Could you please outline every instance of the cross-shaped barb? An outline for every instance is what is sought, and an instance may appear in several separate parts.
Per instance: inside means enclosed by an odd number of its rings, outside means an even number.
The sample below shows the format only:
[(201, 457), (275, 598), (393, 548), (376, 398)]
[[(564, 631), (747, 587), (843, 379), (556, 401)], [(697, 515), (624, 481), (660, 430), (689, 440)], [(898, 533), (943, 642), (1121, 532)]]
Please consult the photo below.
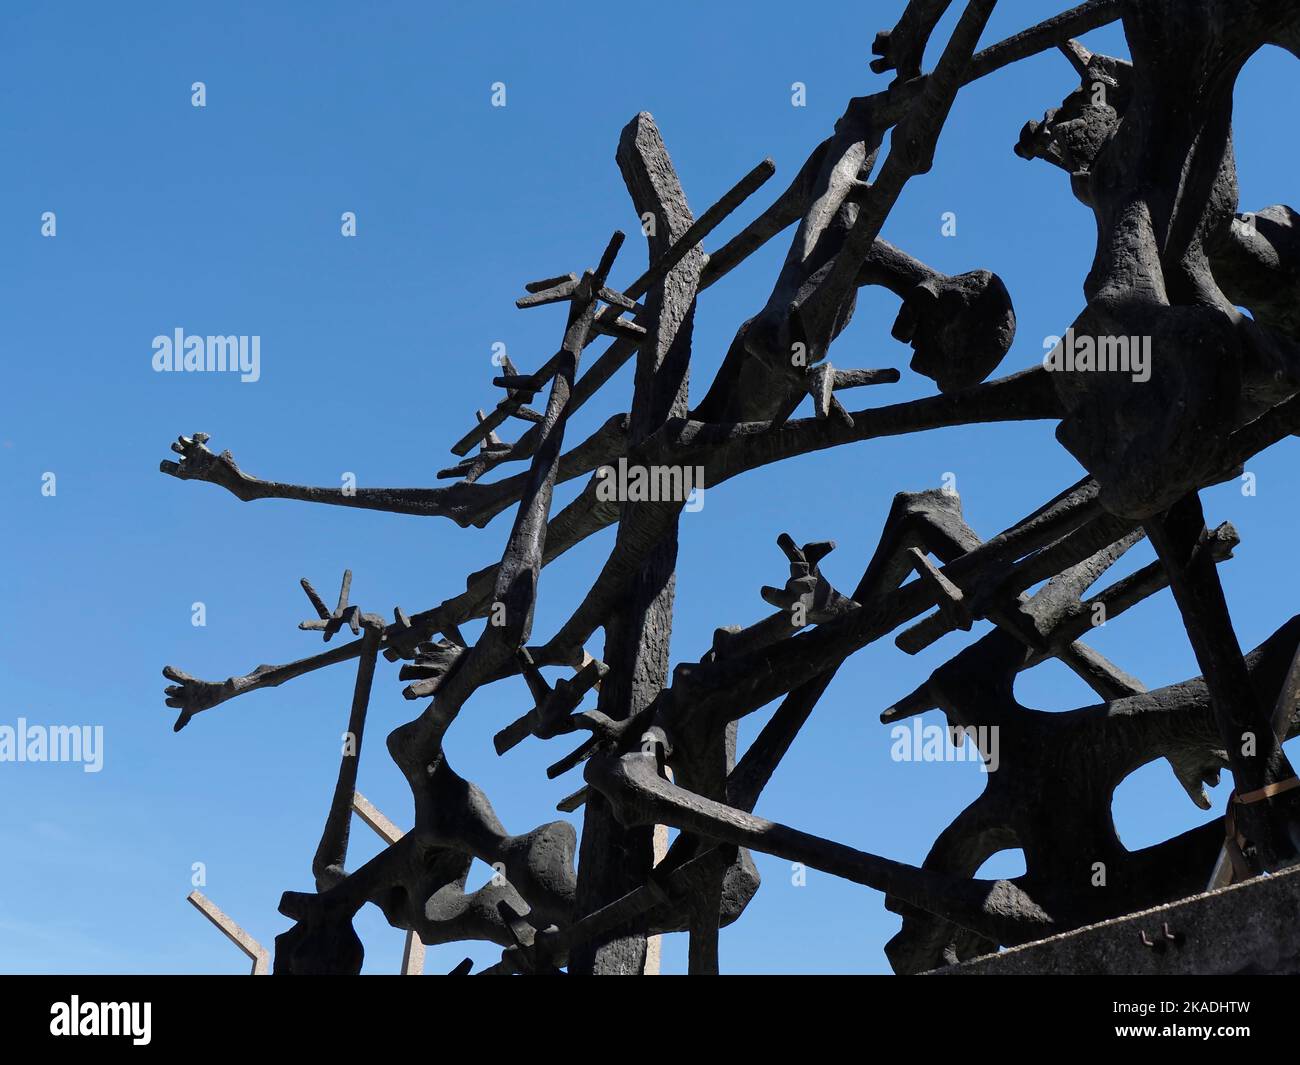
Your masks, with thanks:
[(588, 659), (572, 678), (559, 680), (554, 689), (550, 687), (526, 649), (520, 649), (517, 655), (524, 678), (535, 701), (534, 707), (494, 736), (494, 744), (498, 754), (503, 755), (530, 734), (546, 740), (573, 731), (581, 725), (568, 717), (576, 708), (588, 691), (599, 684), (609, 670), (606, 664), (595, 659)]
[[(803, 388), (813, 399), (815, 416), (819, 419), (825, 419), (833, 415), (851, 429), (855, 421), (833, 393), (841, 390), (881, 384), (897, 383), (901, 376), (898, 370), (890, 368), (878, 369), (836, 370), (830, 362), (823, 362), (804, 370)], [(792, 406), (788, 411), (774, 419), (774, 426), (782, 425), (794, 411)]]
[[(505, 389), (509, 400), (518, 400), (520, 404), (525, 404), (535, 395), (536, 389), (532, 388), (531, 377), (519, 374), (518, 370), (506, 353), (501, 360), (505, 374), (493, 379), (493, 384)], [(535, 424), (543, 422), (543, 415), (527, 406), (522, 405), (510, 413), (513, 417)]]
[(954, 627), (963, 631), (971, 631), (973, 620), (969, 602), (963, 591), (943, 574), (934, 564), (926, 554), (915, 546), (908, 550), (908, 560), (923, 584), (927, 586), (935, 595), (940, 612)]
[(596, 299), (608, 306), (598, 314), (595, 325), (598, 330), (615, 335), (627, 335), (638, 339), (646, 334), (646, 329), (619, 317), (625, 311), (637, 313), (643, 309), (635, 300), (621, 292), (608, 288), (605, 284), (614, 259), (625, 238), (621, 231), (615, 231), (595, 271), (587, 271), (580, 277), (571, 273), (528, 283), (524, 286), (529, 294), (516, 300), (516, 306), (521, 309), (568, 301), (576, 305), (585, 305)]
[[(615, 231), (594, 271), (587, 271), (580, 278), (570, 274), (546, 279), (525, 285), (531, 294), (516, 301), (519, 307), (528, 307), (566, 301), (571, 303), (570, 324), (590, 311), (591, 304), (599, 299), (609, 305), (590, 323), (592, 329), (618, 336), (645, 337), (645, 328), (617, 317), (625, 310), (639, 311), (640, 307), (629, 297), (605, 287), (606, 279), (625, 237), (621, 231)], [(532, 375), (519, 375), (512, 364), (506, 365), (507, 373), (493, 381), (508, 393), (486, 417), (480, 412), (480, 422), (452, 446), (452, 453), (464, 457), (476, 443), (488, 439), (494, 430), (509, 417), (519, 416), (528, 421), (541, 420), (543, 416), (534, 411), (519, 415), (526, 401), (542, 390), (559, 371), (565, 360), (563, 349)], [(481, 463), (501, 460), (497, 455), (480, 455), (471, 463), (463, 463), (442, 472), (449, 475), (463, 471), (471, 474)], [(579, 348), (587, 343), (585, 333)]]
[(530, 422), (541, 422), (542, 416), (532, 409), (522, 405), (532, 394), (525, 395), (521, 392), (508, 392), (507, 397), (498, 407), (504, 414), (495, 409), (492, 415), (486, 415), (481, 409), (476, 411), (477, 427), (470, 434), (479, 437), (479, 452), (472, 457), (464, 458), (461, 462), (438, 471), (438, 479), (463, 478), (467, 483), (472, 483), (498, 464), (510, 458), (514, 451), (514, 445), (503, 442), (492, 428), (483, 429), (484, 423), (494, 418), (492, 425), (498, 425), (508, 417), (514, 416)]
[(362, 621), (362, 615), (359, 607), (348, 603), (352, 573), (350, 569), (344, 572), (337, 606), (334, 611), (330, 612), (310, 582), (304, 577), (300, 582), (302, 587), (318, 615), (318, 619), (304, 621), (299, 624), (300, 630), (315, 631), (323, 630), (323, 638), (326, 643), (347, 623), (354, 635), (359, 635)]
[(592, 324), (594, 330), (610, 336), (640, 340), (648, 331), (634, 321), (622, 318), (621, 314), (626, 311), (636, 316), (644, 308), (625, 294), (602, 285), (593, 288), (584, 285), (588, 275), (581, 279), (572, 274), (528, 283), (524, 286), (530, 294), (516, 301), (516, 306), (522, 309), (566, 301), (579, 302), (595, 298), (608, 305), (596, 314)]

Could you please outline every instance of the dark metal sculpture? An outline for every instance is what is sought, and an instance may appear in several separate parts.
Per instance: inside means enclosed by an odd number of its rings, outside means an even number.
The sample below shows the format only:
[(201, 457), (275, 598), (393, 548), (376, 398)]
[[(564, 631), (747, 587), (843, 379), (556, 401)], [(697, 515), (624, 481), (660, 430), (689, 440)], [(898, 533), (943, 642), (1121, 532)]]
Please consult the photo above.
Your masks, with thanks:
[[(504, 366), (501, 401), (455, 444), (451, 487), (341, 491), (261, 481), (206, 447), (207, 436), (180, 437), (164, 473), (221, 485), (240, 499), (283, 498), (432, 516), (479, 528), (513, 507), (513, 526), (500, 563), (469, 575), (464, 592), (431, 609), (388, 622), (349, 603), (349, 573), (334, 611), (303, 581), (326, 641), (348, 626), (355, 639), (313, 657), (212, 683), (166, 668), (178, 728), (223, 701), (343, 660), (358, 659), (346, 754), (313, 867), (316, 893), (286, 892), (279, 909), (296, 923), (276, 940), (276, 973), (359, 972), (363, 953), (351, 919), (367, 901), (428, 944), (482, 938), (506, 948), (491, 972), (640, 973), (649, 934), (687, 930), (691, 973), (718, 971), (718, 928), (739, 917), (759, 885), (750, 849), (776, 855), (879, 890), (904, 922), (887, 951), (898, 972), (921, 971), (1200, 892), (1224, 849), (1239, 880), (1296, 861), (1299, 790), (1279, 741), (1296, 731), (1298, 618), (1248, 655), (1240, 650), (1216, 572), (1238, 541), (1232, 526), (1206, 529), (1198, 490), (1236, 475), (1246, 459), (1300, 428), (1300, 319), (1294, 311), (1300, 252), (1289, 207), (1239, 216), (1230, 129), (1233, 82), (1247, 58), (1270, 42), (1300, 54), (1300, 0), (1092, 0), (977, 53), (994, 0), (969, 0), (933, 71), (922, 76), (921, 55), (951, 0), (912, 0), (896, 28), (877, 37), (875, 70), (899, 73), (886, 91), (854, 99), (784, 192), (720, 250), (704, 253), (706, 237), (774, 174), (764, 161), (698, 219), (692, 214), (653, 119), (642, 113), (623, 130), (616, 157), (637, 214), (649, 219), (649, 269), (620, 291), (609, 281), (624, 235), (615, 233), (594, 270), (530, 283), (519, 307), (568, 306), (560, 349), (532, 374)], [(702, 467), (706, 488), (785, 457), (954, 424), (1045, 419), (1091, 475), (987, 541), (966, 526), (955, 493), (899, 494), (859, 585), (844, 595), (818, 569), (833, 544), (779, 540), (790, 578), (761, 592), (776, 612), (746, 627), (723, 627), (699, 661), (668, 667), (681, 495), (610, 499), (600, 482), (617, 462), (652, 471)], [(1016, 321), (1006, 286), (986, 270), (944, 277), (878, 237), (906, 181), (927, 171), (954, 97), (964, 84), (1054, 47), (1076, 68), (1081, 87), (1022, 133), (1017, 152), (1064, 168), (1076, 196), (1096, 214), (1099, 242), (1074, 338), (1150, 337), (1150, 380), (1048, 365), (987, 382), (1011, 345)], [(994, 626), (881, 716), (887, 723), (939, 709), (952, 726), (999, 728), (1002, 767), (941, 835), (919, 869), (753, 816), (758, 797), (845, 658), (888, 633), (910, 655), (979, 619)], [(499, 755), (528, 738), (572, 741), (548, 775), (583, 767), (585, 783), (560, 809), (585, 808), (581, 839), (560, 820), (512, 836), (482, 792), (448, 765), (442, 738), (478, 687), (521, 675), (534, 705), (496, 735)], [(414, 796), (414, 830), (357, 870), (346, 871), (347, 831), (369, 695), (379, 654), (403, 664), (406, 697), (432, 700), (386, 741)], [(693, 409), (687, 399), (693, 315), (699, 294), (790, 225), (796, 234), (767, 303), (739, 329), (717, 377)], [(825, 360), (863, 285), (883, 285), (902, 300), (894, 335), (915, 348), (911, 368), (938, 383), (937, 396), (850, 412), (841, 400), (848, 389), (898, 381), (896, 370), (838, 370)], [(1204, 676), (1152, 692), (1081, 642), (1101, 609), (1109, 619), (1169, 586)], [(1163, 757), (1198, 806), (1225, 766), (1236, 784), (1228, 818), (1134, 853), (1120, 845), (1109, 812), (1115, 787), (1140, 766)], [(598, 577), (567, 623), (538, 643), (531, 629), (540, 573), (548, 562), (613, 523), (618, 537)], [(1064, 662), (1097, 692), (1098, 704), (1045, 715), (1016, 703), (1013, 676), (1051, 657)], [(585, 441), (564, 450), (568, 418), (635, 355), (632, 403)], [(1122, 19), (1133, 62), (1089, 53), (1073, 37)], [(1105, 570), (1145, 536), (1160, 560), (1086, 598)], [(1028, 870), (1010, 881), (972, 879), (987, 856), (1019, 846)], [(745, 752), (736, 751), (736, 721), (779, 699), (778, 710)], [(473, 857), (505, 871), (478, 892), (464, 891)], [(590, 477), (574, 502), (551, 514), (556, 483)], [(653, 862), (654, 825), (681, 830), (662, 862)], [(530, 426), (513, 444), (495, 432), (512, 418)], [(612, 341), (581, 373), (588, 347), (603, 335)], [(597, 628), (605, 631), (600, 662), (584, 650)], [(482, 477), (511, 462), (521, 471), (488, 484)], [(472, 643), (458, 626), (487, 619)], [(552, 686), (542, 667), (574, 670)], [(791, 418), (807, 396), (815, 417)]]

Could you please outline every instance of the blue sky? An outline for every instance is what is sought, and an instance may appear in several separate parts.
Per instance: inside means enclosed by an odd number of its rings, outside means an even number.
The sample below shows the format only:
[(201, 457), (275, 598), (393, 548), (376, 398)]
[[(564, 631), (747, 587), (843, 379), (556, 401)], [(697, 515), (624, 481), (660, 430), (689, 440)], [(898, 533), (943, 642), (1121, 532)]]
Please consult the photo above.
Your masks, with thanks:
[[(423, 610), (462, 590), (466, 573), (499, 558), (509, 524), (467, 531), (440, 520), (269, 501), (243, 504), (213, 486), (170, 480), (156, 469), (177, 434), (204, 430), (254, 475), (309, 484), (431, 485), (478, 407), (493, 402), (491, 346), (500, 340), (525, 371), (554, 352), (564, 310), (515, 311), (524, 281), (592, 266), (611, 230), (637, 224), (613, 158), (620, 128), (640, 110), (653, 112), (697, 215), (765, 155), (778, 175), (705, 245), (714, 249), (781, 190), (853, 96), (886, 87), (867, 67), (874, 32), (895, 22), (903, 0), (878, 3), (699, 5), (672, 0), (642, 10), (579, 2), (556, 14), (532, 4), (12, 4), (0, 48), (0, 326), (7, 380), (0, 403), (0, 473), (5, 494), (1, 722), (103, 725), (105, 768), (0, 763), (0, 970), (24, 972), (242, 972), (244, 959), (185, 903), (194, 862), (206, 865), (206, 893), (267, 946), (288, 924), (275, 910), (282, 890), (311, 890), (310, 865), (334, 782), (354, 670), (346, 664), (222, 706), (173, 735), (159, 670), (167, 662), (211, 680), (319, 651), (297, 579), (306, 575), (331, 599), (343, 568), (353, 568), (353, 601), (374, 612)], [(954, 472), (969, 524), (989, 537), (1081, 476), (1043, 422), (866, 442), (769, 467), (723, 485), (683, 521), (673, 661), (697, 659), (717, 626), (765, 616), (757, 588), (784, 575), (777, 534), (839, 542), (823, 569), (847, 592), (859, 579), (895, 492), (933, 487)], [(1095, 226), (1059, 171), (1011, 153), (1020, 129), (1073, 88), (1071, 67), (1052, 52), (985, 79), (960, 94), (931, 173), (910, 183), (884, 234), (940, 271), (995, 270), (1014, 295), (1020, 333), (999, 374), (1032, 365), (1081, 309)], [(973, 764), (895, 764), (878, 713), (984, 629), (906, 657), (886, 639), (847, 662), (762, 798), (758, 814), (912, 863), (984, 784)], [(813, 872), (796, 888), (787, 863), (758, 856), (764, 884), (745, 917), (721, 936), (724, 972), (885, 972), (884, 943), (899, 926), (877, 893)], [(1255, 497), (1230, 484), (1205, 492), (1208, 520), (1235, 522), (1244, 544), (1222, 573), (1243, 646), (1254, 647), (1293, 613), (1293, 579), (1273, 566), (1297, 518), (1290, 439), (1254, 461)], [(477, 693), (447, 738), (451, 765), (484, 788), (512, 833), (549, 821), (578, 774), (548, 782), (543, 768), (569, 748), (532, 740), (497, 759), (490, 736), (529, 705), (517, 680)], [(1278, 133), (1275, 94), (1290, 92), (1295, 60), (1273, 49), (1254, 58), (1238, 86), (1236, 132), (1244, 208), (1287, 202), (1298, 163), (1296, 140)], [(692, 395), (702, 395), (739, 323), (763, 305), (788, 244), (788, 232), (707, 292), (696, 316)], [(1167, 593), (1096, 632), (1093, 645), (1153, 688), (1198, 672)], [(831, 355), (837, 366), (900, 367), (901, 383), (854, 395), (855, 405), (901, 401), (933, 391), (889, 334), (897, 300), (870, 290)], [(1203, 821), (1162, 761), (1129, 778), (1116, 797), (1116, 823), (1126, 845), (1148, 845)], [(261, 380), (151, 371), (151, 340), (175, 330), (261, 336)], [(359, 788), (405, 828), (411, 800), (381, 738), (421, 708), (402, 699), (394, 665), (380, 664)], [(577, 604), (612, 543), (610, 530), (545, 570), (534, 634), (549, 635)], [(1051, 663), (1021, 677), (1016, 693), (1027, 706), (1062, 710), (1096, 701), (1066, 669)], [(403, 938), (370, 907), (358, 920), (369, 972), (395, 972)], [(632, 383), (626, 369), (573, 422), (574, 441), (627, 404)], [(986, 45), (1043, 17), (1043, 4), (1003, 0), (984, 38)], [(428, 971), (500, 956), (491, 944), (430, 948)], [(612, 281), (626, 285), (646, 262), (639, 236), (625, 246)], [(1123, 38), (1112, 28), (1085, 38), (1094, 49), (1124, 55)], [(353, 831), (353, 866), (378, 849), (360, 825)], [(685, 969), (681, 936), (665, 944), (665, 971)], [(985, 873), (1021, 872), (1019, 856), (1005, 853)], [(358, 237), (340, 236), (341, 212), (357, 213)], [(807, 84), (807, 107), (791, 107), (792, 82)], [(506, 83), (507, 107), (490, 107), (490, 86)], [(206, 83), (207, 107), (191, 107), (192, 82)], [(1113, 575), (1150, 561), (1144, 544)], [(57, 213), (57, 237), (40, 235), (45, 211)], [(191, 626), (193, 602), (206, 604), (207, 626)], [(959, 218), (956, 238), (939, 231), (947, 211)], [(44, 473), (57, 475), (57, 495), (41, 494)]]

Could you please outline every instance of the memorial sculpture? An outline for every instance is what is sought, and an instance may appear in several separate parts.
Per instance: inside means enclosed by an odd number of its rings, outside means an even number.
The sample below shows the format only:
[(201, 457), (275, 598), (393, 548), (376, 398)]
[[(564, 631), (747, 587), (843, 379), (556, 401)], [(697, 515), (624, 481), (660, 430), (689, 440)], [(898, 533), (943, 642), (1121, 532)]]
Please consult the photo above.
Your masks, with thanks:
[[(931, 71), (921, 71), (927, 43), (954, 0), (911, 0), (896, 27), (876, 37), (874, 71), (896, 74), (886, 89), (855, 99), (783, 192), (715, 252), (703, 248), (714, 228), (765, 190), (775, 167), (763, 161), (702, 215), (692, 214), (654, 119), (641, 113), (624, 128), (615, 156), (637, 216), (647, 219), (649, 268), (618, 290), (612, 285), (625, 237), (616, 231), (593, 268), (527, 283), (519, 308), (566, 307), (559, 350), (534, 370), (502, 365), (499, 400), (455, 444), (445, 487), (329, 489), (259, 480), (197, 433), (179, 438), (162, 472), (223, 487), (240, 500), (287, 499), (449, 519), (467, 530), (513, 514), (501, 561), (468, 575), (464, 591), (420, 613), (368, 613), (350, 601), (350, 572), (333, 607), (304, 579), (324, 653), (212, 683), (166, 667), (176, 730), (225, 701), (346, 660), (357, 662), (348, 727), (358, 749), (344, 755), (312, 868), (316, 892), (286, 891), (279, 909), (294, 924), (275, 941), (275, 973), (359, 973), (364, 952), (352, 919), (367, 902), (427, 944), (484, 939), (504, 948), (487, 973), (641, 973), (652, 934), (687, 932), (690, 973), (719, 972), (718, 929), (740, 918), (760, 885), (751, 850), (778, 856), (880, 891), (903, 925), (886, 950), (896, 972), (924, 972), (1285, 868), (1300, 852), (1300, 789), (1280, 742), (1298, 730), (1300, 617), (1245, 654), (1239, 645), (1216, 570), (1239, 544), (1231, 524), (1207, 529), (1199, 491), (1237, 476), (1250, 457), (1300, 430), (1300, 246), (1289, 206), (1244, 211), (1238, 201), (1231, 131), (1233, 85), (1246, 60), (1270, 43), (1300, 54), (1300, 0), (1091, 0), (979, 51), (995, 0), (967, 0)], [(955, 492), (900, 493), (856, 588), (834, 589), (819, 568), (834, 543), (777, 539), (789, 575), (760, 591), (772, 611), (748, 625), (725, 624), (695, 661), (669, 662), (682, 471), (699, 470), (706, 488), (794, 455), (947, 426), (1045, 420), (1088, 475), (987, 540), (967, 526)], [(879, 237), (907, 181), (927, 172), (954, 99), (964, 85), (1052, 49), (1077, 72), (1079, 88), (1023, 131), (1015, 152), (1066, 171), (1072, 194), (1096, 215), (1097, 247), (1082, 311), (1044, 366), (996, 377), (1016, 331), (1011, 292), (985, 269), (945, 277)], [(881, 715), (885, 723), (942, 713), (952, 729), (998, 728), (1000, 765), (977, 800), (956, 815), (917, 868), (753, 815), (763, 789), (845, 658), (888, 635), (908, 655), (980, 621), (992, 626)], [(583, 782), (560, 809), (583, 812), (580, 838), (565, 820), (508, 832), (483, 792), (449, 765), (441, 741), (483, 684), (516, 684), (532, 706), (496, 733), (498, 755), (526, 742), (556, 747), (552, 777), (581, 772)], [(414, 828), (358, 869), (347, 868), (348, 832), (370, 694), (380, 657), (395, 663), (419, 712), (385, 740), (413, 795)], [(1083, 643), (1095, 622), (1169, 589), (1183, 622), (1203, 675), (1153, 692)], [(740, 327), (716, 377), (694, 404), (688, 394), (695, 301), (749, 255), (793, 226), (789, 251), (767, 301)], [(1198, 806), (1226, 769), (1234, 786), (1228, 816), (1136, 852), (1120, 844), (1110, 813), (1115, 787), (1142, 765), (1163, 759)], [(848, 392), (898, 382), (896, 369), (837, 369), (828, 359), (864, 285), (883, 286), (900, 300), (892, 334), (914, 349), (909, 371), (934, 380), (932, 397), (857, 408)], [(611, 524), (618, 532), (600, 573), (571, 617), (553, 634), (532, 631), (545, 565)], [(1018, 704), (1012, 678), (1052, 657), (1095, 690), (1096, 704), (1050, 715)], [(565, 441), (567, 420), (634, 358), (633, 397), (586, 441)], [(1091, 53), (1076, 38), (1121, 21), (1132, 61)], [(1159, 561), (1095, 591), (1108, 568), (1145, 537)], [(1022, 848), (1027, 872), (1001, 881), (974, 877), (990, 854)], [(620, 462), (664, 490), (638, 497), (601, 490)], [(1133, 338), (1143, 344), (1144, 372), (1097, 372)], [(780, 701), (749, 748), (737, 751), (736, 721)], [(477, 891), (464, 890), (474, 857), (504, 872)], [(581, 477), (588, 486), (553, 514), (554, 486)], [(680, 830), (656, 863), (654, 826)], [(511, 424), (527, 427), (512, 443), (497, 433)], [(460, 626), (484, 621), (476, 640)]]

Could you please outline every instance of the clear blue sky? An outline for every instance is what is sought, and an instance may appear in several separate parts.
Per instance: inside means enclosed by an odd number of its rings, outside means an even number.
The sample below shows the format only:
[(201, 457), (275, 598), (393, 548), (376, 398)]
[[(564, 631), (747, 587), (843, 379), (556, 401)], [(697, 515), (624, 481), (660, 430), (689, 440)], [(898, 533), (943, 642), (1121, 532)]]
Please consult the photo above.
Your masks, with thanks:
[[(277, 502), (242, 504), (214, 486), (170, 480), (156, 469), (176, 434), (204, 430), (254, 475), (313, 484), (430, 485), (477, 407), (493, 402), (491, 344), (501, 340), (526, 370), (555, 350), (563, 310), (515, 311), (524, 281), (591, 266), (612, 229), (637, 225), (613, 158), (620, 128), (641, 109), (654, 113), (697, 214), (765, 155), (777, 161), (778, 176), (707, 244), (715, 248), (782, 188), (851, 98), (886, 86), (867, 66), (873, 33), (895, 21), (903, 2), (707, 5), (668, 0), (643, 9), (581, 2), (553, 15), (534, 4), (9, 4), (0, 51), (0, 326), (7, 378), (0, 402), (0, 475), (5, 493), (1, 721), (104, 726), (105, 767), (0, 764), (0, 970), (48, 972), (243, 972), (244, 960), (185, 903), (194, 861), (207, 864), (207, 893), (267, 946), (289, 923), (275, 912), (282, 890), (311, 890), (310, 864), (334, 782), (354, 671), (348, 664), (221, 706), (175, 736), (159, 670), (167, 663), (212, 680), (317, 652), (320, 638), (294, 628), (309, 612), (296, 580), (306, 575), (331, 598), (344, 567), (354, 569), (353, 600), (376, 612), (424, 609), (462, 590), (466, 573), (498, 558), (509, 524), (465, 532), (447, 521)], [(763, 469), (708, 493), (704, 510), (684, 517), (673, 661), (698, 658), (716, 626), (764, 616), (757, 588), (784, 575), (777, 534), (839, 542), (824, 568), (845, 591), (861, 576), (895, 491), (932, 488), (953, 471), (970, 524), (989, 537), (1081, 476), (1044, 422), (872, 441)], [(1075, 76), (1054, 52), (1002, 72), (961, 93), (931, 174), (910, 184), (884, 235), (948, 274), (983, 267), (1001, 274), (1015, 298), (1020, 334), (1000, 373), (1032, 365), (1081, 308), (1095, 225), (1057, 170), (1012, 155), (1021, 124), (1060, 102)], [(878, 713), (978, 634), (955, 634), (913, 659), (885, 640), (848, 661), (762, 798), (759, 814), (893, 858), (919, 863), (936, 835), (983, 787), (978, 766), (894, 764)], [(765, 883), (742, 921), (721, 934), (724, 972), (882, 972), (882, 946), (899, 926), (877, 893), (812, 872), (794, 888), (787, 863), (758, 857)], [(1210, 522), (1234, 521), (1244, 546), (1222, 572), (1243, 645), (1254, 647), (1294, 612), (1295, 577), (1272, 561), (1293, 547), (1295, 442), (1255, 459), (1256, 497), (1229, 485), (1205, 493)], [(485, 789), (512, 833), (541, 824), (579, 779), (545, 780), (543, 767), (569, 748), (530, 740), (499, 760), (490, 736), (529, 704), (517, 680), (479, 692), (447, 738), (452, 765)], [(1276, 125), (1277, 95), (1291, 93), (1295, 60), (1275, 50), (1255, 58), (1239, 84), (1236, 132), (1245, 208), (1292, 201), (1298, 143)], [(1094, 645), (1152, 688), (1198, 672), (1167, 593), (1096, 633)], [(739, 323), (765, 302), (789, 233), (706, 293), (696, 319), (693, 395), (702, 395)], [(902, 383), (853, 396), (865, 405), (928, 395), (934, 386), (906, 370), (909, 349), (889, 338), (896, 300), (871, 290), (831, 355), (837, 366), (900, 367)], [(152, 372), (151, 339), (175, 330), (261, 336), (261, 381)], [(1115, 818), (1126, 845), (1148, 845), (1203, 821), (1162, 761), (1120, 788)], [(359, 787), (403, 827), (411, 798), (381, 739), (421, 707), (402, 699), (394, 665), (380, 664)], [(548, 636), (579, 600), (613, 541), (609, 531), (545, 571), (535, 633)], [(1026, 705), (1061, 710), (1096, 701), (1063, 666), (1024, 674), (1017, 692)], [(402, 938), (370, 907), (358, 921), (369, 973), (395, 971)], [(989, 44), (1048, 13), (1043, 3), (1003, 0), (984, 38)], [(625, 371), (576, 419), (574, 441), (629, 401)], [(431, 948), (429, 971), (500, 956), (491, 944)], [(639, 236), (616, 264), (614, 283), (626, 284), (645, 263)], [(1124, 53), (1115, 29), (1087, 38), (1094, 49)], [(685, 968), (681, 936), (665, 945), (666, 971)], [(378, 848), (356, 825), (353, 865)], [(1019, 873), (1020, 856), (1006, 853), (984, 871)], [(359, 236), (340, 236), (341, 212), (357, 212)], [(943, 212), (958, 213), (958, 237), (940, 236)], [(507, 83), (507, 108), (489, 106), (494, 81)], [(191, 107), (191, 83), (206, 82), (207, 108)], [(57, 238), (39, 234), (44, 211), (57, 212)], [(790, 106), (793, 81), (807, 83), (807, 107)], [(193, 602), (206, 603), (207, 627), (190, 625)], [(42, 473), (57, 474), (57, 496), (41, 495)], [(1114, 575), (1150, 560), (1145, 544)]]

